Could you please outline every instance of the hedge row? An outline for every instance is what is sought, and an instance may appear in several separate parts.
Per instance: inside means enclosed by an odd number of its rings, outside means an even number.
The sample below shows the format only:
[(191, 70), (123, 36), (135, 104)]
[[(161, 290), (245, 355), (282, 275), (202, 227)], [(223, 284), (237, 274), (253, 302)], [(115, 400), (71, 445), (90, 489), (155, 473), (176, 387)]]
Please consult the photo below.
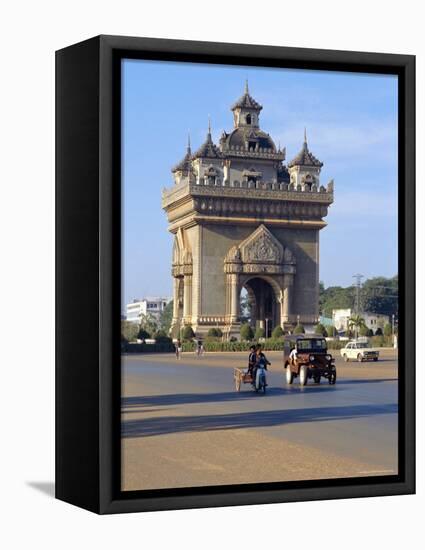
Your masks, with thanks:
[[(215, 352), (248, 351), (253, 342), (244, 341), (228, 342), (222, 342), (204, 341), (204, 348), (206, 352)], [(266, 351), (276, 351), (283, 350), (284, 341), (280, 340), (267, 339), (262, 345), (263, 349)], [(195, 351), (195, 344), (191, 342), (183, 342), (183, 352)]]
[[(219, 352), (248, 351), (253, 342), (244, 341), (230, 342), (216, 342), (206, 340), (203, 344), (206, 352)], [(262, 343), (262, 348), (266, 351), (282, 351), (284, 347), (284, 340), (268, 339)], [(369, 339), (370, 347), (392, 347), (392, 341), (391, 337), (376, 336)], [(345, 341), (336, 340), (328, 342), (328, 350), (340, 350), (349, 342)], [(184, 342), (182, 346), (183, 352), (195, 352), (195, 343), (189, 342)]]
[(174, 352), (175, 350), (174, 343), (123, 343), (122, 342), (121, 351), (127, 353), (159, 353)]

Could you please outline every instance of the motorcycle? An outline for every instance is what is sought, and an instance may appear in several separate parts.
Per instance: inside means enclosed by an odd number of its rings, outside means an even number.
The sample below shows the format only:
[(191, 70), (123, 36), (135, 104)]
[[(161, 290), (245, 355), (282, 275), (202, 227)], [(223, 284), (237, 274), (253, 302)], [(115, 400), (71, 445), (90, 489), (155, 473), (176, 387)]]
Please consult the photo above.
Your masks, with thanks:
[(266, 392), (267, 380), (266, 374), (266, 370), (264, 365), (258, 365), (256, 373), (256, 377), (254, 383), (254, 388), (257, 393), (261, 391)]

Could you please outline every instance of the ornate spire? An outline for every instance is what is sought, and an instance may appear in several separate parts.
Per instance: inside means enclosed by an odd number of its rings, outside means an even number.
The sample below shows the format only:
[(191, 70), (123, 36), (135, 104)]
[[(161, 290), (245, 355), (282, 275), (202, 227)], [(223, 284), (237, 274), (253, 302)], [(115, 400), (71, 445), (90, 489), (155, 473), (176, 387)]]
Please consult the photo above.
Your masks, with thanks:
[(300, 152), (295, 156), (293, 160), (288, 163), (288, 167), (297, 166), (309, 166), (322, 167), (323, 163), (316, 158), (308, 149), (307, 140), (306, 128), (304, 128), (304, 140), (302, 148)]
[(211, 130), (211, 123), (210, 116), (208, 116), (208, 130), (206, 140), (201, 146), (194, 154), (192, 158), (222, 158), (222, 154), (218, 148), (214, 143), (212, 139)]
[(246, 78), (245, 84), (244, 93), (238, 100), (238, 101), (233, 104), (231, 108), (232, 111), (238, 108), (245, 109), (249, 109), (258, 111), (262, 111), (262, 106), (256, 101), (253, 98), (249, 93), (248, 82)]
[(188, 137), (186, 154), (182, 160), (176, 165), (171, 169), (172, 173), (178, 172), (182, 172), (182, 173), (187, 175), (192, 172), (192, 163), (191, 165), (192, 157), (190, 139), (190, 133), (188, 133)]

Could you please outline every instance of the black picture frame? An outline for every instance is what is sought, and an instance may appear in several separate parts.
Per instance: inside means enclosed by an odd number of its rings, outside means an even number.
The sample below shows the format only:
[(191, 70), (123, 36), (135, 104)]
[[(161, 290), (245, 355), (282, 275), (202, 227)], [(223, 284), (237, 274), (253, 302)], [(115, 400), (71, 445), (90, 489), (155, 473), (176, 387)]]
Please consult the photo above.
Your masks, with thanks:
[[(415, 56), (323, 50), (111, 36), (99, 36), (56, 52), (56, 498), (101, 514), (202, 507), (407, 494), (415, 492)], [(132, 58), (259, 66), (391, 74), (399, 76), (398, 112), (399, 116), (399, 305), (400, 309), (399, 360), (400, 364), (399, 393), (399, 475), (348, 479), (177, 489), (122, 493), (120, 489), (120, 354), (119, 332), (120, 312), (120, 176), (121, 170), (120, 115), (121, 93), (120, 67), (122, 58)]]

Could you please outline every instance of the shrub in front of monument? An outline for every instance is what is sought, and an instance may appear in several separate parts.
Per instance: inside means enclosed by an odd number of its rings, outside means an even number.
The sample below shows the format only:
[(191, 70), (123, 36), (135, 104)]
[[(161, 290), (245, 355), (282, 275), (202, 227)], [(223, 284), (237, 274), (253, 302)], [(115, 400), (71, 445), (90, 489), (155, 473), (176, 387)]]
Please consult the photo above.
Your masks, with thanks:
[(284, 342), (282, 338), (278, 338), (276, 339), (272, 337), (273, 338), (265, 339), (261, 344), (263, 350), (266, 351), (282, 351), (284, 348)]
[(255, 332), (255, 339), (257, 340), (264, 339), (265, 337), (265, 332), (264, 328), (260, 327), (258, 327)]
[(182, 344), (182, 351), (185, 352), (194, 352), (195, 350), (195, 343), (191, 341), (183, 341)]
[(242, 340), (245, 341), (251, 341), (254, 337), (254, 333), (252, 327), (248, 324), (250, 323), (243, 323), (241, 326), (240, 331), (240, 335)]
[(375, 332), (375, 336), (383, 336), (383, 333), (382, 328), (378, 327)]
[(304, 334), (305, 332), (304, 326), (302, 324), (298, 323), (295, 327), (294, 330), (294, 334)]
[(284, 332), (281, 326), (279, 325), (275, 327), (272, 332), (272, 339), (274, 340), (278, 340), (284, 336)]
[(139, 332), (138, 330), (137, 338), (140, 340), (144, 340), (149, 339), (151, 338), (151, 334), (145, 329), (144, 328), (140, 328)]
[(153, 336), (155, 340), (156, 343), (159, 344), (161, 343), (166, 344), (172, 343), (172, 340), (167, 334), (164, 330), (158, 330)]
[(214, 328), (209, 329), (208, 333), (207, 334), (206, 341), (210, 341), (212, 342), (217, 341), (221, 341), (223, 334), (220, 328), (212, 327)]
[(191, 325), (186, 325), (182, 328), (181, 333), (181, 338), (185, 341), (191, 341), (195, 336), (195, 334), (193, 330)]
[(322, 323), (318, 323), (315, 328), (315, 334), (320, 335), (326, 337), (328, 336), (328, 333), (326, 328)]

